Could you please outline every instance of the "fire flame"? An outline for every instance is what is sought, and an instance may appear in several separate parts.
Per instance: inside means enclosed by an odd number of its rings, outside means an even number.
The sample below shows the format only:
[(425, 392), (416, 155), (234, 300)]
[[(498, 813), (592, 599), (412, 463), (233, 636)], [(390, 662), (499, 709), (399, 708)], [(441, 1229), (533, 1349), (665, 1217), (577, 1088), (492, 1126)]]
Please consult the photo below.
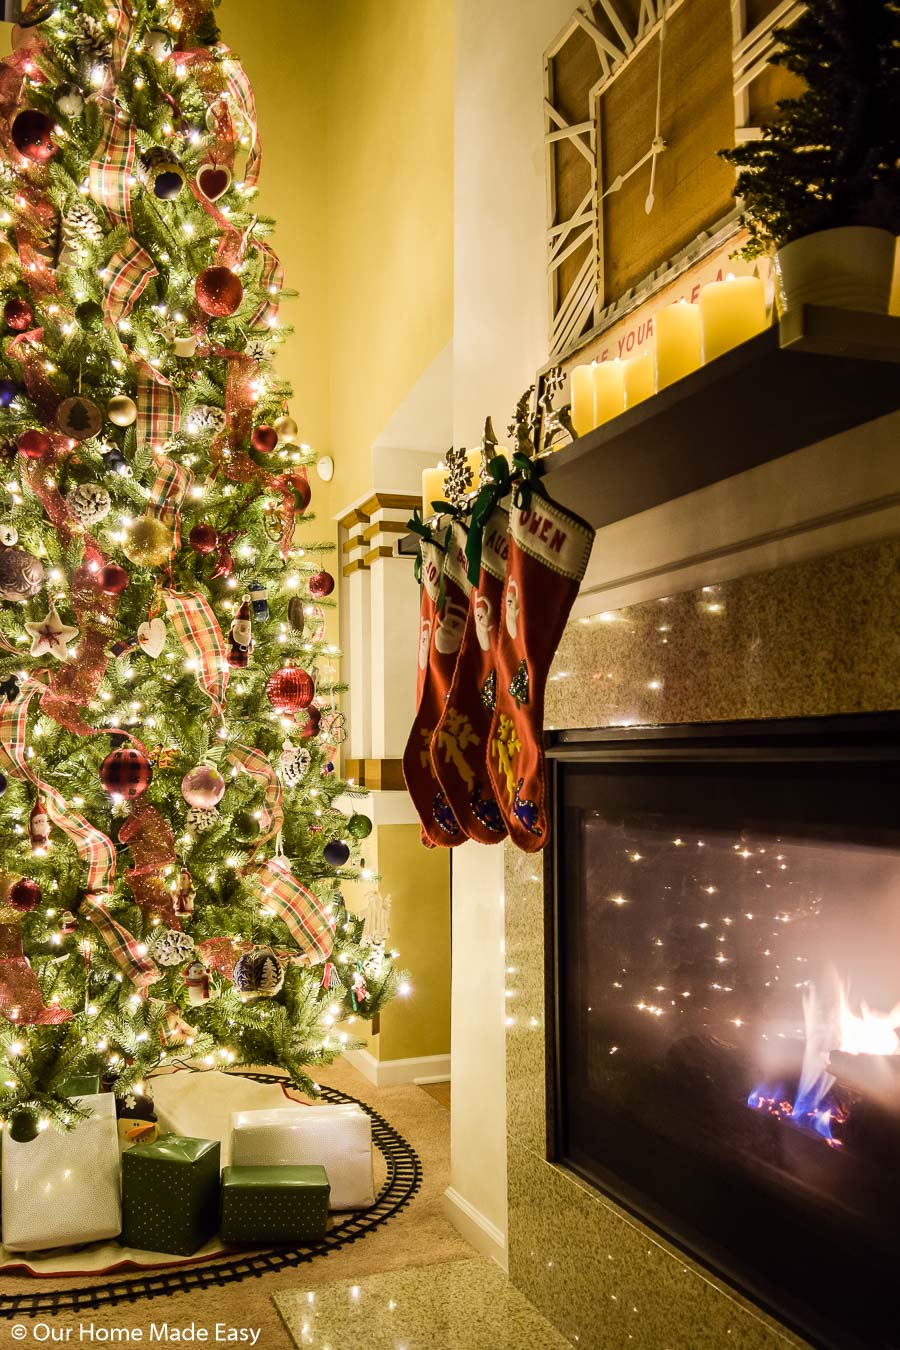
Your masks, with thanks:
[(864, 1003), (860, 1002), (860, 1013), (856, 1014), (851, 1010), (844, 985), (840, 983), (838, 991), (839, 1041), (838, 1049), (843, 1052), (856, 1055), (862, 1054), (891, 1056), (900, 1053), (900, 1037), (896, 1034), (900, 1025), (900, 1002), (888, 1013), (875, 1012)]
[(836, 1080), (830, 1069), (830, 1056), (833, 1052), (883, 1057), (900, 1055), (900, 1002), (888, 1013), (876, 1012), (861, 1000), (858, 1014), (850, 1007), (847, 984), (835, 974), (836, 1000), (829, 1004), (811, 983), (804, 993), (805, 1048), (800, 1078), (794, 1096), (782, 1085), (759, 1084), (751, 1092), (746, 1103), (751, 1109), (771, 1115), (818, 1134), (833, 1148), (839, 1148), (843, 1142), (832, 1133), (832, 1126), (846, 1122), (848, 1111), (831, 1096)]

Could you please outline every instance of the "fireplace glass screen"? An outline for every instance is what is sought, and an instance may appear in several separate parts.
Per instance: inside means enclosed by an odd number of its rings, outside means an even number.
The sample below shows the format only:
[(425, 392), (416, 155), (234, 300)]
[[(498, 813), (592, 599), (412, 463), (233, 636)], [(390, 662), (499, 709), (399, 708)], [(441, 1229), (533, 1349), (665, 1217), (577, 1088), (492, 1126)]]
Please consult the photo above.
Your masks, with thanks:
[(649, 740), (646, 732), (556, 750), (557, 1148), (561, 1159), (823, 1345), (900, 1346), (897, 1294), (900, 1259), (900, 785), (895, 728), (856, 720), (802, 727), (734, 728)]

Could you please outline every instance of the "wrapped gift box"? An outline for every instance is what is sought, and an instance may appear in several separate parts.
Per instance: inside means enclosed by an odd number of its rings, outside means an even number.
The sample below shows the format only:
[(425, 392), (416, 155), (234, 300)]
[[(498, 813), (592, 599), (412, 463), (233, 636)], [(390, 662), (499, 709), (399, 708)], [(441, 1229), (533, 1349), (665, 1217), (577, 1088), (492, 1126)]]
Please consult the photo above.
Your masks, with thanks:
[(222, 1175), (221, 1236), (227, 1242), (303, 1241), (322, 1237), (327, 1230), (329, 1202), (329, 1180), (322, 1166), (233, 1166), (225, 1167)]
[(73, 1098), (99, 1094), (101, 1090), (100, 1075), (81, 1075), (71, 1077), (58, 1087), (59, 1096)]
[(218, 1219), (220, 1179), (220, 1147), (218, 1142), (166, 1134), (153, 1143), (138, 1144), (122, 1155), (123, 1183), (123, 1221), (121, 1241), (126, 1247), (190, 1256), (216, 1234)]
[(299, 1105), (274, 1109), (238, 1111), (232, 1115), (231, 1160), (235, 1166), (320, 1165), (324, 1167), (331, 1187), (330, 1206), (332, 1210), (359, 1209), (371, 1206), (375, 1200), (371, 1118), (356, 1105), (328, 1105), (307, 1107)]
[(6, 1133), (3, 1142), (2, 1217), (4, 1247), (18, 1252), (87, 1243), (117, 1236), (121, 1228), (119, 1152), (114, 1097), (110, 1092), (79, 1096), (78, 1107), (91, 1113), (90, 1118), (77, 1124), (73, 1130), (63, 1133), (50, 1126), (29, 1143), (18, 1143)]
[(189, 1137), (202, 1137), (220, 1142), (222, 1166), (230, 1164), (231, 1118), (235, 1111), (266, 1109), (285, 1106), (290, 1100), (279, 1085), (260, 1083), (242, 1076), (210, 1070), (200, 1072), (182, 1071), (153, 1075), (150, 1084), (161, 1133), (173, 1133)]

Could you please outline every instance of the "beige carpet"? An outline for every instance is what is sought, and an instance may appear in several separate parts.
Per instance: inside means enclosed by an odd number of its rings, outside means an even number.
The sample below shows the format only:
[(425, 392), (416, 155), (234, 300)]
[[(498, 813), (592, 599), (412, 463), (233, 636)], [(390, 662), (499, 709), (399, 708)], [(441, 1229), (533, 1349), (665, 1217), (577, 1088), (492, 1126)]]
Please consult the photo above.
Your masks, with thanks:
[[(442, 1217), (441, 1197), (449, 1181), (449, 1111), (415, 1085), (376, 1089), (344, 1062), (318, 1072), (319, 1081), (368, 1102), (406, 1138), (419, 1155), (423, 1166), (423, 1186), (415, 1199), (399, 1215), (360, 1241), (299, 1267), (189, 1295), (171, 1295), (78, 1314), (39, 1315), (57, 1332), (72, 1326), (71, 1344), (79, 1340), (78, 1326), (102, 1328), (143, 1328), (168, 1322), (169, 1328), (196, 1326), (213, 1329), (218, 1322), (229, 1328), (259, 1328), (260, 1334), (255, 1343), (259, 1350), (293, 1350), (294, 1344), (273, 1304), (273, 1294), (316, 1288), (335, 1281), (349, 1281), (406, 1267), (473, 1257), (473, 1251)], [(3, 1293), (34, 1292), (35, 1280), (3, 1276)], [(9, 1323), (0, 1323), (0, 1346), (13, 1346)], [(54, 1288), (89, 1287), (90, 1281), (53, 1280)]]

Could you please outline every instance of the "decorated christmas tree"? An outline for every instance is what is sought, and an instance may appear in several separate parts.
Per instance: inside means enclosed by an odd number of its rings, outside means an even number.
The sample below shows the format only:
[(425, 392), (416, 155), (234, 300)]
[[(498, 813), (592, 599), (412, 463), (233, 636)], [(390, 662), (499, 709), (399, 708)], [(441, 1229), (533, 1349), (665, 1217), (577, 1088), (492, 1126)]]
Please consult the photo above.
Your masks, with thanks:
[(336, 706), (336, 649), (326, 642), (324, 599), (334, 587), (317, 541), (308, 535), (312, 450), (304, 444), (271, 361), (287, 330), (278, 325), (283, 271), (268, 241), (273, 225), (253, 209), (261, 162), (253, 95), (239, 61), (219, 38), (212, 0), (40, 0), (28, 7), (0, 72), (0, 307), (0, 598), (0, 1114), (17, 1140), (80, 1118), (65, 1089), (73, 1077), (98, 1076), (121, 1097), (132, 1096), (160, 1063), (280, 1065), (301, 1086), (342, 1047), (337, 1023), (374, 1015), (394, 990), (396, 976), (380, 942), (344, 906), (340, 882), (358, 875), (369, 818), (335, 799), (349, 791), (333, 770), (344, 721)]

